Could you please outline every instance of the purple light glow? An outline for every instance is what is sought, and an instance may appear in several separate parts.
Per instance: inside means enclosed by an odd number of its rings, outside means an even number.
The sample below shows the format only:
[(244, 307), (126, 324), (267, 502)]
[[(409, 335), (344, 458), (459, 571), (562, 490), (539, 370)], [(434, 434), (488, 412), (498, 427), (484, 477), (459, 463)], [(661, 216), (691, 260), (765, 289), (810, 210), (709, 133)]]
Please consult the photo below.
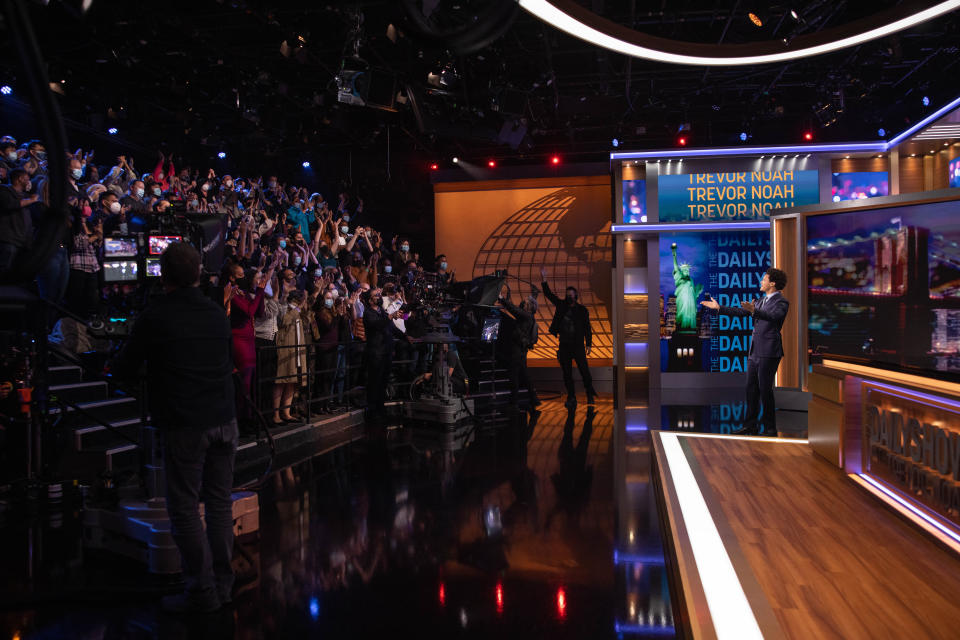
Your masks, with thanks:
[(882, 390), (888, 391), (905, 399), (915, 401), (914, 398), (922, 398), (930, 402), (917, 402), (920, 404), (942, 409), (946, 408), (955, 410), (960, 412), (960, 402), (948, 399), (940, 396), (936, 396), (912, 390), (908, 388), (894, 386), (868, 380), (863, 381), (871, 387), (878, 388)]
[(611, 226), (611, 233), (634, 233), (638, 232), (651, 233), (674, 231), (698, 231), (743, 230), (765, 230), (770, 228), (770, 221), (755, 221), (751, 222), (705, 223), (681, 223), (661, 224), (657, 223), (647, 224), (624, 224)]
[(861, 472), (858, 476), (882, 493), (893, 500), (943, 533), (959, 544), (960, 544), (960, 535), (954, 530), (927, 514), (923, 506), (892, 488), (888, 488), (885, 484), (869, 475)]

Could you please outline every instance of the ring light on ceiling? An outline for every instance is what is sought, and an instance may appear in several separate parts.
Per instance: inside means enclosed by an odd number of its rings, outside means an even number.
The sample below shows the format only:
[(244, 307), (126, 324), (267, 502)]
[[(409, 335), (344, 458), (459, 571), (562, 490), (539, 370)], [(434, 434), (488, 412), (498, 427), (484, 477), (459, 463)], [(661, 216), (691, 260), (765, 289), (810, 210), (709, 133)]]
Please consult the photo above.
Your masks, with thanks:
[(781, 41), (731, 45), (690, 43), (651, 36), (625, 27), (589, 11), (570, 0), (517, 0), (521, 7), (538, 18), (571, 35), (601, 47), (629, 56), (667, 63), (703, 66), (720, 66), (753, 65), (788, 61), (822, 54), (857, 45), (907, 29), (960, 8), (960, 0), (942, 2), (924, 9), (918, 9), (916, 5), (899, 7), (843, 26), (797, 37), (787, 43)]

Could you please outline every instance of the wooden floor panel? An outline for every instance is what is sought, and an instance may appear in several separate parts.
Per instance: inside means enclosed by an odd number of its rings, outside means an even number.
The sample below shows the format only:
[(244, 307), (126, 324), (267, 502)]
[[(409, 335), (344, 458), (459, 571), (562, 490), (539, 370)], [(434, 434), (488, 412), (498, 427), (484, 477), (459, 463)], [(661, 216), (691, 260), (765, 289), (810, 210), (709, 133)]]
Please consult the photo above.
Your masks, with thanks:
[(960, 559), (931, 542), (924, 534), (902, 520), (832, 467), (814, 456), (806, 446), (706, 438), (683, 438), (684, 446), (689, 446), (730, 529), (784, 632), (792, 639), (831, 638), (875, 640), (879, 638), (960, 638)]

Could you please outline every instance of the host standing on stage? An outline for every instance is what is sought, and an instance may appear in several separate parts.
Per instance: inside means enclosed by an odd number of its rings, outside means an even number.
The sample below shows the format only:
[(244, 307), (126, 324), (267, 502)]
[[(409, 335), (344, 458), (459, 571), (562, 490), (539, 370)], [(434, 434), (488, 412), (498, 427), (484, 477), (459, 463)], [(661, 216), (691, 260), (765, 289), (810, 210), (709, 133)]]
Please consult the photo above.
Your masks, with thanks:
[[(712, 299), (703, 300), (700, 304), (706, 307), (729, 315), (753, 316), (753, 330), (748, 360), (746, 390), (747, 410), (743, 433), (776, 433), (776, 425), (774, 389), (774, 379), (783, 351), (780, 332), (790, 304), (781, 293), (787, 283), (786, 273), (780, 269), (769, 268), (760, 282), (760, 290), (766, 296), (754, 302), (743, 301), (740, 308), (722, 306)], [(759, 417), (762, 402), (763, 416)], [(762, 431), (756, 427), (763, 425)]]

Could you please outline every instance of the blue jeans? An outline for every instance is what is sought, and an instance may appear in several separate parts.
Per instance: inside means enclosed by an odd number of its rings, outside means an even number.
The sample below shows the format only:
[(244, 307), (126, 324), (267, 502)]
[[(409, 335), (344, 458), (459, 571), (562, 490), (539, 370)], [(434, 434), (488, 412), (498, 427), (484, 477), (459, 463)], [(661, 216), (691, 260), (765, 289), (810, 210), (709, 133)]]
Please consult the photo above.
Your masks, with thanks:
[[(171, 533), (180, 551), (187, 595), (199, 597), (229, 595), (233, 585), (234, 576), (231, 565), (233, 542), (232, 488), (234, 463), (239, 437), (237, 421), (233, 418), (229, 423), (205, 429), (189, 428), (162, 430), (167, 496), (167, 508), (171, 523)], [(201, 496), (204, 502), (206, 534), (199, 513), (199, 503)]]

